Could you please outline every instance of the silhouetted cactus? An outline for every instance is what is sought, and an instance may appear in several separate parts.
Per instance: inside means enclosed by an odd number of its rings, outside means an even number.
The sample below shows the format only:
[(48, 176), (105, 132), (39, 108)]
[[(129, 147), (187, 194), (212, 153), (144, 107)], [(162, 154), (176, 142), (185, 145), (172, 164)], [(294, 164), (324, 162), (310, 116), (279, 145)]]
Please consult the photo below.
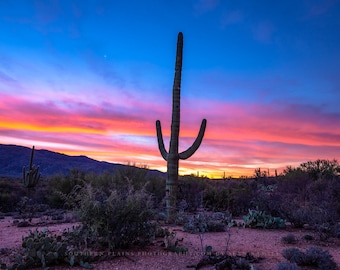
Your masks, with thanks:
[(162, 156), (167, 162), (166, 196), (166, 209), (168, 222), (173, 222), (175, 217), (176, 209), (177, 184), (178, 178), (179, 159), (187, 159), (192, 156), (199, 147), (202, 141), (205, 131), (207, 121), (203, 118), (199, 133), (192, 146), (185, 151), (178, 154), (180, 121), (180, 94), (181, 80), (182, 62), (183, 40), (183, 35), (180, 31), (178, 35), (177, 46), (175, 70), (175, 74), (173, 88), (173, 96), (172, 115), (171, 132), (169, 152), (166, 151), (164, 144), (161, 127), (161, 124), (159, 120), (156, 121), (156, 126), (159, 150)]
[(41, 175), (40, 176), (39, 170), (39, 166), (35, 167), (33, 164), (34, 148), (34, 146), (33, 145), (31, 154), (29, 170), (26, 173), (26, 169), (27, 168), (23, 167), (23, 182), (24, 186), (28, 188), (32, 188), (35, 187), (39, 180)]

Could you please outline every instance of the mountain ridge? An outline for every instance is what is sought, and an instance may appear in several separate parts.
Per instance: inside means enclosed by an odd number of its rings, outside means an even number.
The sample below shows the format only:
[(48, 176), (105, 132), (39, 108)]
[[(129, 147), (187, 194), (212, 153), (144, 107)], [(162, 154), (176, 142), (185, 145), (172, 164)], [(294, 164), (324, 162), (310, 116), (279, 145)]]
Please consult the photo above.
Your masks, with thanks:
[[(39, 172), (44, 176), (49, 176), (57, 174), (68, 174), (70, 170), (76, 168), (87, 173), (91, 172), (95, 173), (114, 172), (118, 169), (123, 169), (127, 167), (132, 167), (129, 165), (125, 165), (117, 163), (112, 163), (104, 161), (99, 161), (88, 157), (84, 155), (76, 156), (72, 156), (44, 149), (35, 150), (33, 164), (40, 166)], [(20, 178), (22, 177), (22, 170), (25, 165), (26, 169), (29, 165), (31, 152), (31, 148), (23, 146), (10, 144), (0, 144), (0, 176)], [(164, 175), (165, 173), (155, 170), (149, 170), (149, 173), (153, 174)]]

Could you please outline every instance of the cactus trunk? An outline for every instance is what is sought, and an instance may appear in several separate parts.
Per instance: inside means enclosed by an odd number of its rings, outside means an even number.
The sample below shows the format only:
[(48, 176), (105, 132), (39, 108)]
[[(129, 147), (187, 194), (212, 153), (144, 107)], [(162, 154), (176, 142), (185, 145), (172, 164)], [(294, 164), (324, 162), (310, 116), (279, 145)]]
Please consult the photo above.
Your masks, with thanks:
[(181, 79), (182, 64), (183, 42), (183, 35), (181, 32), (178, 34), (175, 69), (175, 74), (173, 88), (172, 118), (169, 152), (165, 150), (161, 127), (161, 124), (159, 120), (156, 121), (156, 126), (159, 150), (162, 156), (167, 162), (166, 196), (166, 208), (167, 220), (169, 223), (174, 221), (176, 210), (176, 203), (178, 179), (179, 159), (186, 159), (193, 155), (200, 145), (203, 138), (206, 126), (206, 120), (203, 118), (199, 133), (195, 141), (191, 147), (182, 153), (178, 153), (179, 145), (180, 117), (180, 101)]
[(29, 171), (28, 169), (27, 173), (25, 167), (23, 167), (23, 183), (25, 187), (30, 188), (34, 188), (38, 182), (41, 176), (39, 172), (39, 166), (35, 167), (33, 164), (34, 150), (34, 145), (32, 148), (30, 160)]

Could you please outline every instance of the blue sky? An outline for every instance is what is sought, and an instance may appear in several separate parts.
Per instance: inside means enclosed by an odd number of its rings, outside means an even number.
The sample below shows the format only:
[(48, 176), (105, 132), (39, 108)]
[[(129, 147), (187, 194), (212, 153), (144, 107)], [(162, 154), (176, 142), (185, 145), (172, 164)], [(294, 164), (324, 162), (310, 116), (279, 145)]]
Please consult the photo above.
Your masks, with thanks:
[(193, 157), (181, 163), (181, 173), (197, 173), (218, 177), (224, 174), (234, 176), (251, 175), (257, 167), (282, 170), (286, 165), (297, 165), (308, 160), (339, 158), (340, 154), (340, 34), (340, 0), (310, 1), (228, 1), (216, 0), (76, 1), (29, 1), (1, 0), (0, 5), (0, 143), (18, 144), (76, 155), (84, 154), (97, 159), (113, 162), (141, 164), (164, 171), (166, 166), (157, 149), (155, 120), (161, 120), (165, 135), (169, 134), (171, 115), (171, 94), (174, 72), (177, 32), (182, 31), (184, 35), (184, 51), (181, 98), (182, 113), (180, 148), (185, 149), (190, 146), (198, 132), (201, 119), (206, 118), (208, 122), (206, 134), (201, 147)]

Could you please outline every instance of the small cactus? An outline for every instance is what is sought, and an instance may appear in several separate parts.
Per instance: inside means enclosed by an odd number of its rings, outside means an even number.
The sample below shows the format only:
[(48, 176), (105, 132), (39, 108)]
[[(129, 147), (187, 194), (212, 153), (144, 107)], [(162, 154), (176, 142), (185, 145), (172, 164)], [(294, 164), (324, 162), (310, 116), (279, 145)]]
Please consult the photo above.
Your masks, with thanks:
[(272, 217), (271, 215), (267, 214), (263, 211), (253, 210), (254, 209), (249, 209), (247, 215), (243, 216), (243, 219), (245, 223), (245, 226), (251, 228), (259, 228), (276, 229), (280, 229), (285, 227), (285, 220), (284, 220), (279, 217)]
[(32, 149), (30, 161), (29, 169), (26, 173), (26, 169), (27, 168), (23, 167), (23, 182), (24, 186), (28, 188), (32, 188), (35, 187), (39, 180), (41, 175), (39, 172), (39, 166), (34, 166), (33, 163), (34, 150), (34, 146), (33, 145)]

